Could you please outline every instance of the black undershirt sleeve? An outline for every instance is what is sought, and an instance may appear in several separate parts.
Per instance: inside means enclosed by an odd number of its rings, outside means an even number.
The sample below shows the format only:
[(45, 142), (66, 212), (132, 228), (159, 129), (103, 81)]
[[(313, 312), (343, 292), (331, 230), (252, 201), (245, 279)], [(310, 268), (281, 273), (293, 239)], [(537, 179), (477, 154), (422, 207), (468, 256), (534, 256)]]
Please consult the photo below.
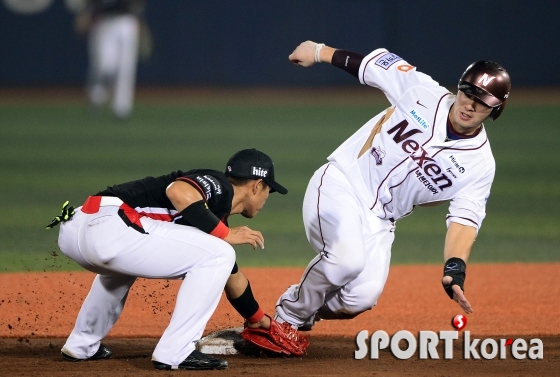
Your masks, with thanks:
[(349, 51), (337, 49), (334, 53), (332, 59), (331, 64), (346, 71), (358, 79), (360, 65), (365, 55)]

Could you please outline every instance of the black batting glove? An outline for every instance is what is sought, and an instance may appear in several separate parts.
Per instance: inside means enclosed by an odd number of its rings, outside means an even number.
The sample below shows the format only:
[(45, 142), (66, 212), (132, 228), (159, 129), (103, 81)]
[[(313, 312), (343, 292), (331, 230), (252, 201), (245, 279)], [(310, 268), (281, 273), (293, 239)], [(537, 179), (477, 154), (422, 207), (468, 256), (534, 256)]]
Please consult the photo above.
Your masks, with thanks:
[(458, 285), (464, 293), (464, 283), (466, 276), (466, 263), (460, 258), (452, 257), (445, 262), (443, 276), (450, 276), (453, 280), (447, 285), (442, 283), (444, 289), (450, 298), (453, 299), (453, 293), (452, 285)]

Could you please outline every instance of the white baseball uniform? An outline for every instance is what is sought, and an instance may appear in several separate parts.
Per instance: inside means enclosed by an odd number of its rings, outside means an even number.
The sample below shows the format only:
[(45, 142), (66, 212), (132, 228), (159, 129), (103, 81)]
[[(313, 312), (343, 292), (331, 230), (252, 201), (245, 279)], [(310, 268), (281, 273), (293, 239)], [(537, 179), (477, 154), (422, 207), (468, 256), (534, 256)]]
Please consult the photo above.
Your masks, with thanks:
[(95, 5), (95, 20), (89, 35), (89, 56), (90, 62), (88, 91), (91, 104), (96, 107), (102, 106), (112, 95), (111, 102), (112, 109), (116, 116), (124, 119), (130, 115), (133, 107), (136, 79), (140, 26), (138, 16), (132, 13), (129, 9), (135, 1), (117, 0), (111, 1), (92, 1)]
[(450, 201), (447, 221), (480, 228), (495, 171), (495, 164), (484, 127), (475, 136), (465, 138), (449, 137), (448, 113), (456, 97), (428, 76), (419, 72), (400, 57), (383, 49), (377, 49), (362, 59), (359, 71), (360, 83), (382, 89), (392, 106), (371, 119), (328, 157), (329, 162), (317, 170), (308, 185), (303, 204), (303, 219), (308, 240), (318, 255), (310, 262), (299, 284), (291, 287), (279, 298), (276, 308), (278, 316), (294, 325), (300, 326), (313, 322), (314, 315), (320, 308), (330, 319), (351, 318), (375, 306), (387, 279), (396, 221), (410, 214), (415, 206)]

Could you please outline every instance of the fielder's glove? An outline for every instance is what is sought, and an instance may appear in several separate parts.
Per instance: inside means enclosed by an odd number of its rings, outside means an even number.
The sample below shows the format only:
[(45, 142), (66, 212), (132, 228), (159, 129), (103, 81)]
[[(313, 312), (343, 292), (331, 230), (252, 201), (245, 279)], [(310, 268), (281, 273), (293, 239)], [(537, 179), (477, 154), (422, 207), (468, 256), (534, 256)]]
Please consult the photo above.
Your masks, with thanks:
[(290, 323), (285, 322), (281, 324), (271, 318), (270, 329), (256, 328), (252, 328), (246, 327), (241, 334), (242, 338), (263, 350), (288, 356), (293, 355), (298, 356), (302, 356), (305, 352), (309, 345), (309, 340), (295, 329), (291, 327)]
[(448, 284), (446, 285), (442, 283), (444, 289), (450, 298), (453, 299), (453, 293), (452, 285), (458, 285), (464, 293), (464, 283), (466, 276), (466, 263), (460, 258), (452, 257), (447, 260), (444, 266), (444, 271), (443, 276), (450, 276), (453, 280)]

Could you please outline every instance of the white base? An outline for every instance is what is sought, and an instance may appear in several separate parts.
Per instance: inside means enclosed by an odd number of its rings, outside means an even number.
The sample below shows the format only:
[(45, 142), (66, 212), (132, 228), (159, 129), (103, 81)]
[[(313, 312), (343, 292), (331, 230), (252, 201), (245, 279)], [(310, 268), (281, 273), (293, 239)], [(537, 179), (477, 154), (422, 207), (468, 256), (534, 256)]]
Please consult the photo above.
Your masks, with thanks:
[(239, 353), (233, 346), (234, 342), (242, 340), (241, 333), (243, 331), (243, 327), (235, 327), (214, 332), (202, 338), (197, 342), (196, 349), (200, 352), (212, 355), (234, 355)]

